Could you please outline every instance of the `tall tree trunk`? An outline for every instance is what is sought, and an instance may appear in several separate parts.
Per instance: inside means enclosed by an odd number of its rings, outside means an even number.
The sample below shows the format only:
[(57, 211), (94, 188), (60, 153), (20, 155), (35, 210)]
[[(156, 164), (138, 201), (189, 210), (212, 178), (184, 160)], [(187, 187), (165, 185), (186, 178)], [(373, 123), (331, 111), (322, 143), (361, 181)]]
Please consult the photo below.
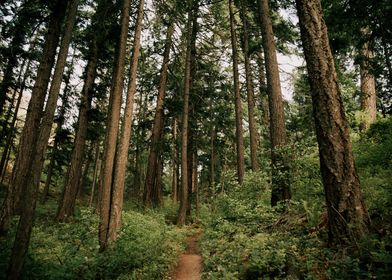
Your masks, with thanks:
[[(99, 47), (106, 39), (106, 33), (104, 32), (99, 34), (94, 33), (90, 43), (88, 62), (85, 69), (85, 79), (81, 94), (81, 101), (79, 110), (78, 123), (71, 158), (71, 162), (68, 168), (63, 194), (57, 210), (56, 220), (63, 222), (65, 221), (74, 214), (75, 204), (78, 191), (85, 151), (88, 126), (88, 113), (91, 108), (91, 103), (93, 95), (93, 87), (97, 72), (97, 67), (98, 59), (102, 53), (99, 49)], [(106, 14), (110, 4), (100, 1), (93, 19), (93, 27), (100, 31), (104, 31), (103, 23), (100, 22), (101, 18), (108, 15)]]
[(48, 167), (47, 176), (41, 202), (44, 203), (48, 200), (49, 190), (51, 184), (53, 172), (55, 166), (55, 162), (56, 154), (58, 153), (59, 143), (61, 140), (61, 132), (62, 132), (68, 106), (69, 106), (69, 96), (71, 92), (70, 83), (72, 74), (74, 70), (74, 64), (75, 52), (74, 52), (71, 64), (70, 63), (69, 68), (67, 74), (64, 78), (65, 85), (63, 93), (61, 97), (62, 101), (58, 116), (58, 120), (55, 134), (53, 147)]
[(265, 70), (264, 59), (262, 51), (261, 51), (257, 53), (258, 74), (259, 90), (259, 99), (258, 99), (260, 106), (259, 106), (261, 113), (261, 117), (260, 121), (264, 128), (267, 130), (269, 129), (269, 111), (268, 98), (266, 81)]
[(274, 36), (268, 0), (258, 0), (259, 4), (259, 9), (260, 21), (266, 69), (267, 89), (269, 100), (270, 126), (271, 149), (272, 165), (272, 188), (271, 205), (274, 206), (280, 201), (284, 201), (290, 199), (291, 197), (289, 181), (289, 170), (287, 161), (285, 158), (285, 153), (284, 148), (286, 145), (287, 140), (285, 124), (283, 101), (279, 73)]
[(368, 214), (364, 204), (359, 181), (355, 168), (349, 131), (337, 79), (333, 58), (329, 44), (327, 29), (323, 17), (321, 5), (319, 0), (296, 0), (297, 11), (299, 19), (302, 40), (311, 88), (313, 107), (320, 158), (320, 167), (325, 191), (328, 216), (329, 240), (332, 244), (350, 243), (358, 238), (363, 237), (368, 230), (370, 222)]
[(110, 92), (109, 106), (106, 135), (105, 134), (103, 161), (100, 178), (99, 193), (99, 210), (100, 214), (99, 237), (100, 251), (104, 251), (107, 247), (108, 243), (111, 201), (112, 184), (114, 161), (116, 151), (117, 139), (118, 134), (122, 95), (124, 79), (124, 69), (126, 58), (126, 46), (129, 24), (130, 0), (124, 0), (120, 20), (120, 37), (116, 59), (111, 94)]
[(246, 13), (247, 12), (245, 0), (241, 0), (241, 5), (240, 9), (243, 26), (243, 49), (245, 61), (245, 68), (246, 86), (247, 92), (248, 114), (250, 141), (251, 163), (251, 167), (254, 172), (258, 171), (259, 168), (258, 163), (257, 155), (258, 137), (256, 128), (255, 123), (255, 118), (254, 114), (255, 106), (254, 89), (252, 76), (250, 66), (250, 60), (248, 30), (248, 21)]
[(136, 90), (137, 69), (141, 43), (140, 40), (143, 23), (144, 9), (144, 0), (139, 0), (139, 3), (134, 35), (133, 50), (130, 69), (125, 111), (124, 112), (124, 118), (122, 124), (122, 132), (120, 137), (120, 141), (114, 169), (114, 177), (113, 182), (110, 215), (110, 221), (108, 231), (108, 243), (116, 240), (118, 232), (121, 226), (121, 217), (123, 205), (123, 197), (126, 173), (129, 145), (131, 134), (131, 130), (133, 114), (134, 97)]
[(5, 168), (7, 167), (6, 162), (7, 156), (11, 148), (15, 133), (16, 127), (16, 123), (18, 114), (24, 91), (26, 84), (27, 78), (28, 78), (31, 65), (31, 60), (29, 60), (27, 64), (26, 69), (24, 73), (23, 78), (20, 84), (19, 85), (19, 93), (17, 101), (15, 107), (13, 116), (10, 125), (10, 131), (7, 133), (6, 138), (6, 142), (4, 147), (2, 156), (0, 162), (0, 169), (1, 171)]
[[(374, 55), (370, 45), (370, 41), (365, 41), (360, 50), (360, 78), (361, 100), (361, 109), (364, 114), (364, 118), (360, 125), (360, 129), (363, 131), (367, 130), (372, 123), (376, 120), (377, 109), (376, 104), (377, 106), (376, 82), (373, 72), (372, 62), (374, 59)], [(366, 28), (361, 32), (366, 36), (368, 32)]]
[(55, 156), (58, 151), (58, 144), (57, 135), (55, 138), (51, 156), (50, 159), (50, 161), (48, 167), (47, 176), (44, 188), (42, 195), (41, 203), (44, 204), (47, 202), (49, 195), (49, 191), (52, 180), (53, 172), (55, 165)]
[(173, 146), (172, 157), (172, 181), (171, 185), (172, 193), (172, 201), (177, 203), (178, 199), (178, 186), (179, 188), (178, 179), (178, 157), (177, 136), (177, 120), (175, 117), (173, 118), (172, 131)]
[[(57, 1), (51, 16), (43, 50), (34, 86), (32, 92), (22, 133), (20, 138), (18, 152), (13, 170), (12, 180), (2, 207), (0, 217), (0, 233), (7, 230), (10, 219), (14, 212), (15, 208), (19, 206), (22, 188), (27, 185), (30, 179), (30, 173), (37, 143), (40, 122), (51, 72), (54, 62), (61, 29), (61, 26), (65, 13), (67, 1)], [(23, 243), (17, 244), (15, 242), (15, 247), (13, 255), (11, 259), (11, 264), (9, 272), (10, 278), (17, 278), (21, 270), (27, 247), (25, 248), (29, 240), (24, 240)], [(31, 232), (20, 232), (16, 237), (23, 239)], [(33, 214), (35, 208), (28, 204), (30, 213)], [(19, 223), (22, 231), (25, 226)], [(29, 188), (30, 193), (34, 188)], [(28, 206), (25, 202), (23, 206)]]
[(161, 168), (157, 165), (158, 161), (158, 154), (160, 154), (159, 150), (162, 146), (160, 144), (163, 126), (164, 112), (163, 108), (166, 91), (166, 86), (168, 75), (168, 71), (170, 51), (172, 43), (172, 37), (174, 29), (174, 25), (170, 22), (170, 26), (168, 26), (166, 38), (165, 47), (163, 55), (163, 62), (161, 70), (156, 108), (152, 132), (150, 147), (150, 151), (148, 159), (144, 189), (143, 199), (145, 206), (150, 206), (151, 202), (152, 192), (151, 192), (153, 185), (157, 172), (157, 168)]
[[(39, 132), (38, 141), (36, 147), (35, 156), (31, 172), (33, 175), (31, 182), (33, 188), (39, 188), (40, 180), (44, 162), (47, 147), (51, 132), (58, 99), (63, 78), (65, 66), (74, 26), (76, 19), (77, 9), (79, 4), (79, 0), (70, 0), (68, 4), (66, 21), (57, 59), (55, 68), (50, 88), (45, 110), (42, 117)], [(70, 72), (72, 72), (73, 62), (70, 67)]]
[(245, 171), (244, 156), (243, 130), (242, 125), (242, 110), (240, 90), (238, 68), (238, 58), (237, 43), (235, 26), (233, 8), (233, 4), (232, 0), (229, 0), (230, 24), (231, 39), (232, 51), (233, 71), (234, 85), (235, 109), (236, 127), (236, 142), (237, 164), (237, 177), (239, 184), (242, 184)]
[(195, 206), (196, 214), (198, 217), (199, 211), (199, 192), (198, 173), (198, 162), (197, 149), (194, 149), (192, 157), (193, 162), (192, 167), (193, 167), (192, 176), (192, 181), (193, 191), (195, 199)]
[(89, 202), (89, 207), (92, 207), (94, 199), (95, 189), (98, 173), (98, 172), (100, 165), (100, 140), (98, 139), (96, 143), (95, 160), (94, 166), (93, 181), (91, 189), (90, 197)]
[(188, 204), (188, 132), (189, 110), (190, 81), (191, 79), (191, 42), (192, 26), (193, 18), (196, 14), (196, 11), (193, 11), (193, 6), (195, 1), (191, 0), (187, 0), (188, 12), (188, 16), (186, 30), (186, 39), (187, 45), (186, 49), (185, 68), (184, 86), (183, 99), (182, 123), (181, 132), (181, 192), (180, 205), (178, 217), (177, 222), (178, 225), (184, 225), (186, 221), (187, 212)]
[(9, 279), (19, 279), (28, 249), (32, 228), (37, 198), (38, 192), (38, 187), (32, 187), (30, 182), (32, 182), (31, 177), (36, 174), (31, 173), (35, 158), (35, 149), (31, 147), (37, 147), (39, 136), (39, 131), (40, 119), (47, 88), (58, 42), (61, 28), (61, 24), (64, 17), (65, 6), (68, 1), (57, 1), (53, 11), (45, 44), (42, 59), (37, 74), (36, 81), (32, 93), (25, 124), (21, 137), (16, 165), (13, 174), (13, 178), (11, 186), (16, 192), (16, 197), (23, 187), (23, 202), (21, 206), (21, 214), (12, 251), (7, 275)]

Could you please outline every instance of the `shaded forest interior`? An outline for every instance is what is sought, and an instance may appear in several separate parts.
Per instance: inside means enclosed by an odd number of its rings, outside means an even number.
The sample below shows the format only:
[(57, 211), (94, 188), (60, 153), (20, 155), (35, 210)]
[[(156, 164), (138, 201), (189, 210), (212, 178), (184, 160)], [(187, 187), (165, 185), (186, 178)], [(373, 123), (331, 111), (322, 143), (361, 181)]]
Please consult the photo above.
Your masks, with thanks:
[(392, 279), (392, 26), (390, 22), (392, 3), (386, 0), (110, 0), (0, 0), (0, 279), (171, 279), (189, 239), (197, 250), (197, 271), (202, 258), (201, 279)]

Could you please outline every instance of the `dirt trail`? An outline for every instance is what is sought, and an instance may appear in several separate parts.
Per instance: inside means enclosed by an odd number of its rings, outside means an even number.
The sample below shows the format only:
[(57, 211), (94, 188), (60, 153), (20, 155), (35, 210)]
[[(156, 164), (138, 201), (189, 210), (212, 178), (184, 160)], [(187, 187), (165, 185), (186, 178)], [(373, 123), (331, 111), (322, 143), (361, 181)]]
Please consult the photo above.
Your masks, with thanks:
[(201, 278), (202, 263), (202, 259), (198, 251), (197, 243), (200, 233), (197, 233), (188, 239), (186, 252), (182, 254), (179, 260), (174, 277), (174, 280), (200, 280)]

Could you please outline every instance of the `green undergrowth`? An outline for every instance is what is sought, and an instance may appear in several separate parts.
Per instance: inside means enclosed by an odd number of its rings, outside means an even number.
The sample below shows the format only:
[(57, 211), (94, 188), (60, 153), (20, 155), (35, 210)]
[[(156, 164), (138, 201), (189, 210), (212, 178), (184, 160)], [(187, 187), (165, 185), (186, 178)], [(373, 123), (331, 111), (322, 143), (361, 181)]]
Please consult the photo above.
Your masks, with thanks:
[(200, 218), (205, 228), (200, 243), (204, 264), (203, 279), (356, 279), (392, 279), (392, 273), (392, 209), (392, 173), (392, 122), (388, 120), (374, 124), (367, 134), (354, 143), (357, 165), (366, 204), (373, 223), (371, 231), (367, 237), (362, 240), (353, 240), (353, 245), (345, 247), (329, 248), (328, 243), (325, 201), (321, 180), (317, 153), (309, 153), (293, 159), (291, 172), (293, 199), (286, 207), (270, 207), (270, 185), (268, 173), (247, 173), (243, 186), (239, 186), (232, 175), (228, 182), (224, 182), (224, 191), (217, 195), (211, 205), (201, 207)]
[[(52, 220), (56, 205), (51, 201), (47, 206), (39, 207), (26, 264), (23, 279), (96, 279), (97, 274), (103, 279), (164, 279), (169, 277), (176, 263), (178, 256), (185, 246), (185, 239), (189, 229), (181, 228), (166, 223), (165, 218), (166, 208), (155, 211), (140, 211), (128, 210), (123, 213), (123, 225), (120, 233), (117, 242), (104, 253), (98, 253), (98, 216), (88, 208), (81, 208), (75, 218), (70, 223), (57, 223)], [(0, 279), (4, 279), (11, 247), (12, 240), (1, 240), (0, 257)], [(10, 232), (9, 237), (14, 236), (14, 232)]]

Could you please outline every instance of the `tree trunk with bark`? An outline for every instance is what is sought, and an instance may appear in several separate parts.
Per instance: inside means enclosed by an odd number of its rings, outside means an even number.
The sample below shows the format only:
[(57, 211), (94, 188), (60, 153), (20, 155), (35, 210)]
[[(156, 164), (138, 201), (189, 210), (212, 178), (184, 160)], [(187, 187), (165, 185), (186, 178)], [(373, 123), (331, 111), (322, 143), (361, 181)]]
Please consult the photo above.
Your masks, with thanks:
[(163, 108), (166, 91), (166, 86), (168, 75), (168, 71), (170, 51), (172, 43), (172, 37), (174, 29), (174, 24), (169, 24), (167, 31), (165, 47), (163, 55), (163, 62), (161, 70), (158, 93), (156, 108), (151, 138), (150, 151), (148, 159), (144, 189), (143, 199), (145, 206), (149, 207), (151, 203), (156, 204), (156, 203), (152, 201), (152, 190), (155, 178), (157, 173), (157, 169), (161, 167), (157, 165), (161, 147), (160, 143), (162, 140), (162, 132), (163, 126), (164, 112)]
[(178, 179), (178, 157), (177, 136), (177, 120), (175, 117), (173, 118), (172, 131), (173, 146), (172, 157), (172, 181), (171, 185), (172, 193), (172, 201), (177, 203), (178, 199), (178, 186), (179, 188)]
[(247, 92), (248, 114), (250, 141), (251, 165), (252, 171), (256, 172), (259, 168), (257, 155), (258, 139), (258, 134), (256, 129), (254, 113), (255, 109), (254, 86), (250, 66), (249, 40), (248, 27), (248, 21), (246, 13), (247, 12), (245, 0), (241, 0), (241, 4), (240, 11), (241, 16), (243, 25), (243, 47), (245, 67), (246, 87)]
[[(25, 122), (19, 142), (19, 147), (13, 170), (11, 182), (1, 210), (0, 223), (0, 232), (6, 231), (11, 217), (17, 208), (20, 210), (20, 203), (22, 188), (27, 185), (30, 179), (31, 169), (39, 134), (39, 128), (47, 90), (53, 65), (55, 60), (56, 50), (59, 40), (61, 30), (61, 26), (65, 13), (67, 1), (57, 1), (52, 12), (46, 37), (34, 86), (32, 90), (31, 98), (29, 103)], [(26, 244), (28, 244), (30, 231), (19, 233), (18, 238), (24, 239), (22, 244), (16, 244), (15, 249), (11, 261), (10, 271), (9, 272), (12, 277), (18, 277), (25, 256)], [(26, 207), (29, 206), (27, 210), (32, 216), (36, 208), (31, 205), (22, 204)], [(28, 188), (31, 195), (35, 195), (32, 187)], [(24, 228), (21, 223), (18, 223)]]
[(96, 143), (96, 148), (94, 160), (94, 166), (93, 181), (91, 189), (90, 197), (89, 202), (89, 207), (92, 207), (93, 205), (95, 190), (96, 183), (98, 175), (98, 171), (100, 166), (100, 141), (98, 138), (98, 141)]
[(129, 24), (130, 0), (124, 0), (122, 10), (120, 21), (121, 30), (120, 35), (120, 41), (118, 45), (118, 49), (115, 64), (112, 90), (110, 95), (108, 116), (107, 123), (107, 128), (104, 143), (104, 149), (103, 162), (100, 179), (99, 192), (99, 208), (100, 214), (99, 237), (100, 251), (104, 251), (108, 247), (108, 242), (110, 215), (110, 210), (112, 186), (113, 168), (116, 149), (121, 106), (122, 93), (123, 89), (126, 46)]
[(334, 64), (334, 60), (330, 49), (327, 29), (323, 17), (321, 5), (319, 0), (296, 0), (297, 11), (299, 19), (302, 41), (308, 70), (312, 96), (313, 108), (320, 158), (320, 166), (325, 192), (328, 215), (329, 243), (335, 245), (352, 243), (367, 234), (370, 223), (369, 217), (365, 207), (360, 187), (360, 183), (355, 168), (349, 129), (345, 115)]
[(264, 52), (265, 63), (266, 69), (267, 87), (269, 102), (270, 126), (271, 149), (272, 169), (272, 188), (271, 205), (276, 206), (278, 202), (287, 200), (291, 198), (291, 195), (289, 181), (289, 169), (287, 159), (284, 155), (288, 152), (284, 150), (287, 143), (287, 141), (283, 102), (276, 51), (276, 47), (272, 25), (268, 0), (258, 0), (259, 6), (260, 23), (262, 36), (262, 41)]
[[(374, 58), (373, 50), (371, 48), (371, 42), (367, 41), (363, 43), (363, 44), (360, 50), (360, 78), (361, 100), (361, 109), (364, 114), (362, 122), (360, 124), (360, 129), (365, 132), (369, 127), (376, 119), (377, 110), (377, 106), (376, 81), (373, 72), (372, 62)], [(363, 28), (362, 33), (367, 37), (368, 30)]]
[(257, 53), (257, 55), (258, 75), (259, 89), (259, 97), (258, 101), (260, 105), (259, 106), (261, 112), (261, 116), (260, 122), (264, 128), (268, 131), (269, 129), (269, 117), (270, 119), (269, 113), (268, 96), (267, 92), (266, 77), (265, 72), (264, 57), (262, 51), (261, 51)]
[(97, 73), (97, 64), (102, 52), (100, 51), (99, 47), (106, 39), (107, 33), (102, 31), (104, 30), (103, 23), (100, 22), (101, 17), (107, 16), (107, 12), (110, 8), (110, 4), (100, 1), (93, 19), (92, 26), (103, 33), (94, 33), (90, 43), (88, 58), (88, 61), (85, 70), (85, 76), (84, 83), (81, 94), (81, 101), (79, 109), (78, 122), (71, 158), (71, 161), (67, 171), (63, 194), (57, 210), (56, 220), (63, 222), (70, 218), (74, 214), (75, 202), (77, 196), (85, 151), (88, 126), (88, 113), (91, 108), (91, 104), (93, 95), (93, 88)]
[(75, 53), (72, 60), (71, 65), (69, 65), (68, 73), (64, 79), (65, 83), (63, 94), (61, 98), (62, 99), (61, 106), (59, 112), (56, 130), (55, 134), (53, 147), (48, 167), (47, 176), (44, 189), (42, 196), (42, 203), (46, 203), (49, 193), (49, 189), (51, 184), (53, 172), (55, 165), (55, 160), (59, 145), (61, 134), (65, 120), (67, 107), (69, 106), (69, 96), (71, 92), (70, 83), (72, 74), (74, 70), (74, 59)]
[(101, 171), (99, 189), (99, 211), (100, 215), (99, 236), (100, 251), (104, 251), (108, 246), (111, 200), (112, 185), (114, 161), (115, 157), (119, 124), (123, 86), (126, 56), (126, 44), (128, 35), (129, 21), (129, 17), (131, 1), (129, 0), (124, 0), (120, 20), (120, 28), (121, 28), (118, 48), (116, 56), (113, 80), (112, 85), (109, 102), (109, 107), (106, 133), (104, 143), (103, 165)]
[(39, 126), (49, 80), (54, 61), (62, 23), (66, 9), (67, 1), (57, 1), (52, 13), (44, 48), (31, 98), (29, 105), (25, 123), (20, 142), (16, 164), (13, 172), (13, 176), (10, 190), (13, 198), (12, 203), (8, 204), (10, 213), (12, 214), (12, 207), (18, 203), (18, 198), (22, 193), (23, 187), (23, 203), (21, 203), (21, 214), (11, 255), (7, 275), (8, 279), (19, 279), (28, 249), (32, 228), (38, 192), (38, 187), (31, 187), (30, 181), (33, 174), (31, 173), (35, 156), (35, 147), (37, 147), (39, 136)]
[(134, 97), (136, 92), (136, 83), (138, 62), (140, 51), (141, 39), (141, 32), (143, 24), (144, 8), (144, 0), (139, 0), (137, 17), (135, 25), (135, 29), (133, 45), (133, 51), (131, 59), (131, 64), (130, 68), (129, 79), (124, 117), (122, 124), (122, 129), (114, 170), (114, 178), (112, 184), (112, 193), (110, 215), (110, 219), (108, 231), (108, 243), (116, 240), (118, 232), (121, 226), (121, 217), (123, 205), (123, 198), (125, 182), (129, 145), (131, 134), (131, 130), (133, 114)]
[[(7, 156), (12, 146), (16, 128), (16, 123), (19, 110), (22, 99), (23, 98), (24, 90), (26, 86), (27, 79), (29, 76), (30, 69), (31, 65), (31, 60), (29, 60), (26, 66), (26, 68), (24, 72), (22, 81), (19, 83), (19, 87), (17, 91), (19, 91), (18, 99), (17, 99), (14, 111), (11, 122), (10, 123), (10, 127), (8, 132), (6, 136), (6, 142), (4, 147), (2, 156), (0, 162), (0, 172), (6, 168), (7, 168)], [(33, 44), (31, 50), (36, 45), (34, 44)], [(3, 133), (4, 131), (1, 132), (5, 136)], [(2, 178), (3, 180), (3, 175)]]
[(245, 171), (244, 154), (243, 130), (242, 123), (242, 110), (240, 90), (238, 68), (238, 59), (237, 42), (234, 18), (233, 8), (233, 4), (232, 0), (229, 0), (230, 25), (231, 39), (233, 68), (234, 88), (235, 115), (236, 121), (236, 143), (237, 165), (237, 177), (239, 184), (242, 184)]
[(30, 171), (33, 175), (30, 181), (30, 187), (38, 189), (40, 182), (46, 151), (51, 132), (59, 94), (63, 78), (64, 71), (69, 48), (72, 37), (74, 24), (75, 24), (77, 11), (79, 0), (70, 0), (68, 3), (66, 21), (57, 59), (46, 104), (45, 110), (42, 117), (39, 129), (39, 134), (36, 147), (35, 148), (35, 153), (32, 165)]
[(188, 15), (186, 31), (186, 43), (187, 41), (185, 64), (184, 90), (183, 95), (183, 103), (181, 135), (181, 192), (179, 213), (178, 215), (177, 224), (181, 226), (186, 223), (188, 204), (188, 143), (189, 109), (190, 81), (191, 83), (191, 62), (192, 28), (193, 19), (196, 15), (196, 9), (193, 8), (194, 5), (197, 6), (194, 0), (188, 0)]

